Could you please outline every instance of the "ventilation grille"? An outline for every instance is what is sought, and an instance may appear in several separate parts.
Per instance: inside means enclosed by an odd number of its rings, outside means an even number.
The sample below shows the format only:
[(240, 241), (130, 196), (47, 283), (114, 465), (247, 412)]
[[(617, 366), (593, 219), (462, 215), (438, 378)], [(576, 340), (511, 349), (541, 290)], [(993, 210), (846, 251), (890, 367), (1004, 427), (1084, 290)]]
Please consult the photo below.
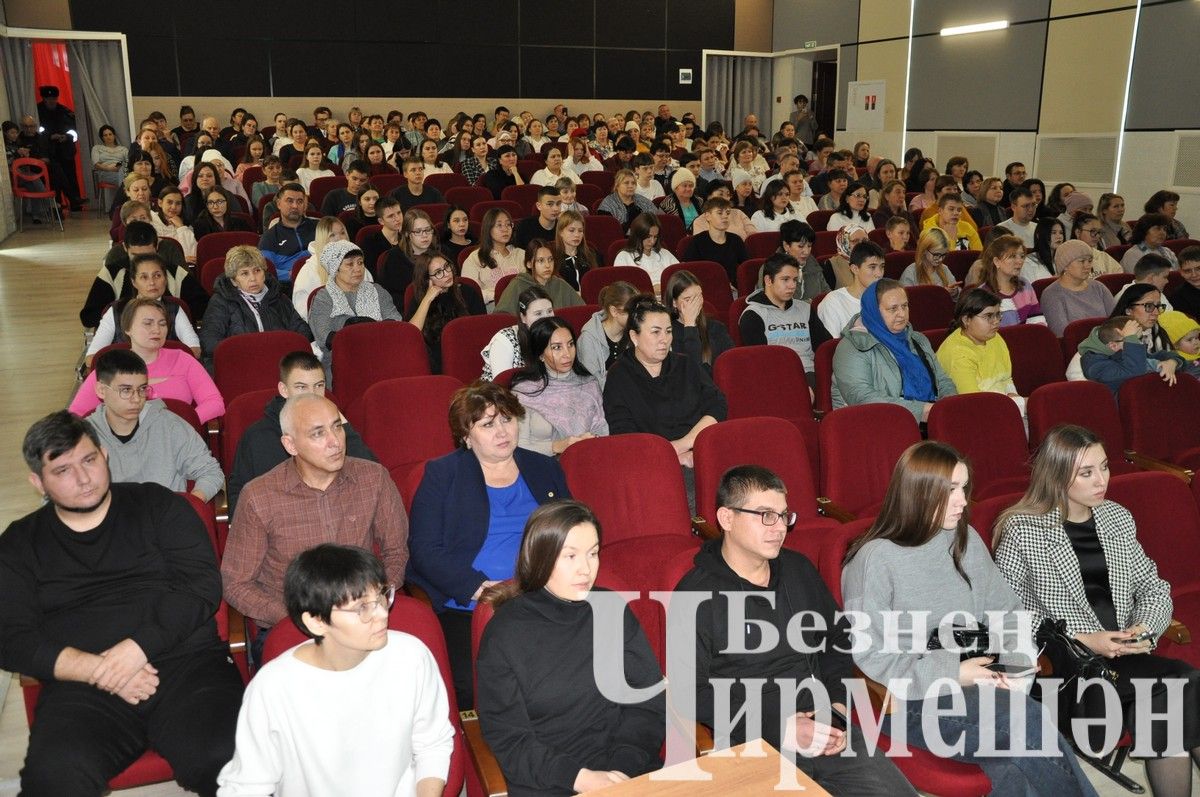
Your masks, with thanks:
[(1087, 184), (1112, 184), (1114, 173), (1117, 140), (1115, 136), (1049, 136), (1039, 135), (1037, 143), (1038, 154), (1035, 174), (1048, 184), (1065, 181)]
[(936, 149), (935, 162), (939, 170), (943, 169), (950, 157), (961, 156), (968, 159), (970, 169), (979, 171), (985, 175), (995, 174), (996, 151), (998, 137), (995, 133), (981, 134), (938, 134), (936, 140)]
[(1179, 135), (1173, 181), (1172, 185), (1177, 187), (1200, 188), (1200, 135)]

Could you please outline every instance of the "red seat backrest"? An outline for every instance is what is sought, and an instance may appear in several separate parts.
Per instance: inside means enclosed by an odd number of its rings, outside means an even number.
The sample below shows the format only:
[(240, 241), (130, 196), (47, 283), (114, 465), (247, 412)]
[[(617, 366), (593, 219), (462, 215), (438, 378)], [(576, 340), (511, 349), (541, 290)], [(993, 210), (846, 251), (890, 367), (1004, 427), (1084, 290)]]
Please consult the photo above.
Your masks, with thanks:
[(172, 398), (164, 398), (163, 401), (167, 409), (187, 422), (207, 444), (207, 434), (204, 425), (201, 423), (193, 405), (181, 400)]
[(1110, 471), (1115, 474), (1132, 472), (1133, 468), (1124, 458), (1125, 436), (1115, 399), (1110, 390), (1100, 383), (1088, 381), (1053, 382), (1039, 387), (1028, 396), (1027, 407), (1030, 447), (1035, 450), (1054, 427), (1063, 424), (1075, 424), (1090, 430), (1102, 439), (1109, 458)]
[(780, 233), (776, 230), (751, 234), (745, 241), (746, 250), (751, 258), (767, 258), (780, 249)]
[(584, 217), (585, 237), (588, 243), (599, 252), (607, 252), (609, 246), (612, 242), (625, 239), (625, 233), (620, 223), (615, 218), (605, 215), (597, 215), (593, 213)]
[(911, 412), (899, 405), (879, 403), (843, 407), (828, 413), (818, 425), (822, 456), (819, 484), (822, 496), (829, 498), (844, 509), (861, 516), (864, 512), (875, 513), (889, 485), (896, 462), (907, 448), (921, 440), (921, 433)]
[(927, 425), (929, 438), (947, 443), (955, 448), (970, 461), (972, 468), (973, 495), (979, 499), (1019, 489), (1023, 491), (1028, 479), (1028, 444), (1019, 408), (1009, 397), (998, 393), (981, 392), (944, 397), (935, 402), (929, 414)]
[(742, 346), (743, 342), (740, 335), (740, 318), (747, 305), (747, 300), (744, 294), (733, 301), (728, 311), (726, 323), (729, 333), (733, 341), (735, 346)]
[(915, 285), (905, 287), (909, 305), (909, 319), (913, 329), (923, 332), (927, 330), (946, 330), (953, 319), (954, 303), (948, 290), (938, 285)]
[(1134, 275), (1130, 273), (1122, 273), (1102, 274), (1095, 279), (1106, 286), (1114, 296), (1124, 286), (1134, 281)]
[(614, 173), (606, 170), (593, 170), (582, 173), (580, 177), (584, 184), (592, 185), (598, 188), (605, 195), (612, 192)]
[(700, 282), (705, 300), (713, 305), (720, 314), (718, 318), (725, 318), (733, 299), (728, 275), (722, 265), (713, 261), (684, 261), (666, 267), (660, 276), (660, 289), (663, 296), (667, 299), (667, 286), (672, 276), (679, 271), (688, 271)]
[(885, 253), (885, 276), (890, 279), (899, 280), (906, 268), (914, 262), (915, 257), (915, 253), (910, 251), (891, 251)]
[(475, 202), (468, 210), (469, 220), (482, 223), (485, 213), (494, 208), (504, 210), (514, 223), (519, 220), (529, 215), (528, 211), (521, 206), (523, 205), (507, 200), (489, 199)]
[(1062, 356), (1064, 367), (1069, 364), (1072, 359), (1078, 352), (1078, 347), (1090, 334), (1095, 327), (1105, 321), (1105, 317), (1093, 317), (1075, 320), (1067, 324), (1061, 337)]
[(616, 257), (629, 245), (628, 239), (622, 239), (612, 241), (609, 245), (605, 254), (603, 264), (605, 266), (614, 266)]
[(842, 605), (843, 599), (841, 584), (842, 579), (843, 561), (850, 544), (869, 529), (876, 518), (869, 516), (830, 529), (824, 540), (817, 565), (819, 573), (838, 605)]
[(385, 320), (376, 322), (351, 325), (340, 330), (334, 338), (332, 353), (332, 368), (338, 392), (344, 402), (344, 411), (354, 425), (361, 426), (364, 419), (361, 409), (362, 397), (370, 386), (383, 380), (401, 377), (426, 375), (430, 373), (428, 354), (422, 333), (416, 326), (402, 321)]
[(468, 187), (466, 179), (460, 174), (451, 172), (449, 173), (443, 173), (429, 174), (425, 176), (425, 185), (436, 189), (444, 195), (451, 189), (457, 187)]
[[(822, 413), (828, 413), (833, 409), (832, 402), (833, 361), (840, 338), (833, 338), (822, 343), (814, 353), (814, 369), (815, 381), (813, 405), (815, 411)], [(812, 313), (816, 316), (817, 306), (824, 294), (814, 297), (812, 304)]]
[(649, 274), (642, 268), (635, 266), (615, 266), (592, 269), (584, 273), (581, 279), (581, 295), (585, 302), (592, 304), (598, 304), (600, 291), (605, 287), (615, 282), (622, 281), (628, 282), (642, 293), (653, 293), (653, 286)]
[(993, 547), (994, 531), (995, 522), (1002, 512), (1015, 504), (1023, 497), (1023, 493), (1016, 492), (999, 495), (973, 502), (968, 508), (970, 525), (974, 528), (990, 551)]
[(812, 255), (818, 258), (829, 257), (837, 254), (836, 239), (837, 231), (827, 231), (822, 227), (813, 229), (816, 230), (816, 239), (813, 246)]
[(263, 388), (242, 393), (227, 403), (225, 415), (222, 420), (221, 447), (221, 460), (222, 468), (226, 474), (231, 474), (239, 442), (248, 427), (263, 417), (265, 407), (278, 393), (276, 388)]
[(252, 232), (218, 232), (205, 235), (197, 242), (195, 263), (206, 263), (213, 259), (219, 258), (223, 261), (226, 254), (233, 247), (239, 245), (248, 245), (257, 247), (260, 236)]
[(368, 238), (382, 229), (382, 225), (378, 224), (371, 224), (363, 227), (356, 233), (354, 241), (357, 246), (362, 247)]
[(308, 194), (309, 202), (314, 206), (319, 209), (321, 208), (324, 198), (332, 191), (339, 188), (344, 188), (348, 185), (347, 180), (344, 176), (325, 176), (316, 178), (310, 183)]
[(224, 339), (216, 347), (213, 358), (213, 376), (215, 384), (227, 404), (242, 393), (275, 387), (278, 382), (278, 364), (284, 355), (297, 351), (312, 351), (309, 341), (300, 333), (284, 330), (240, 334)]
[(737, 271), (737, 290), (740, 297), (745, 297), (757, 289), (759, 272), (765, 261), (766, 257), (752, 257), (739, 264)]
[(674, 214), (668, 214), (658, 213), (660, 248), (673, 252), (679, 242), (686, 234), (686, 230), (680, 217)]
[(606, 194), (597, 186), (585, 182), (576, 186), (576, 203), (589, 208), (596, 202), (601, 201)]
[(598, 304), (585, 304), (571, 307), (557, 308), (554, 314), (570, 324), (577, 338), (581, 333), (583, 328), (600, 308)]
[(1137, 525), (1137, 538), (1148, 556), (1155, 561), (1160, 576), (1170, 583), (1173, 594), (1196, 590), (1200, 585), (1200, 572), (1195, 563), (1196, 540), (1200, 538), (1200, 514), (1188, 488), (1181, 480), (1163, 472), (1147, 471), (1112, 477), (1106, 498), (1119, 504), (1131, 512)]
[(970, 268), (980, 257), (982, 253), (978, 250), (958, 250), (947, 252), (943, 263), (958, 282), (963, 282)]
[(1048, 327), (1041, 324), (1019, 324), (1001, 328), (998, 333), (1008, 347), (1013, 373), (1013, 381), (1020, 395), (1028, 397), (1039, 387), (1064, 380), (1065, 376), (1058, 341)]
[(1118, 393), (1118, 405), (1129, 448), (1137, 453), (1171, 462), (1177, 461), (1180, 455), (1200, 447), (1200, 424), (1194, 423), (1193, 416), (1200, 404), (1200, 382), (1188, 375), (1179, 375), (1174, 386), (1167, 385), (1155, 372), (1124, 381)]
[(817, 210), (807, 214), (806, 221), (813, 230), (819, 233), (828, 231), (827, 229), (828, 221), (835, 212), (832, 210)]
[(362, 423), (359, 428), (365, 443), (400, 484), (417, 465), (452, 452), (455, 446), (450, 431), (448, 417), (451, 398), (463, 385), (458, 379), (443, 375), (424, 375), (395, 378), (380, 381), (368, 386), (361, 400)]
[[(536, 204), (537, 196), (541, 186), (524, 184), (520, 185), (506, 186), (501, 193), (501, 199), (514, 202), (522, 208), (521, 216), (537, 215)], [(540, 165), (532, 171), (540, 169)]]
[(504, 313), (493, 313), (480, 316), (466, 316), (453, 319), (444, 327), (441, 340), (443, 373), (456, 378), (466, 386), (480, 378), (483, 368), (482, 352), (494, 335), (502, 329), (517, 323), (517, 317)]

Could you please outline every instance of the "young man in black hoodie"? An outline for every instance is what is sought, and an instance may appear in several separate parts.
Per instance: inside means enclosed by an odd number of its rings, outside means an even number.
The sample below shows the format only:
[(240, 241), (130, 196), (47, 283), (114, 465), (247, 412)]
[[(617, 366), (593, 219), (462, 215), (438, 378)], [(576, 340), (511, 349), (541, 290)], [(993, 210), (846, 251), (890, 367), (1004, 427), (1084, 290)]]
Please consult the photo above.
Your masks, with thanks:
[[(326, 376), (321, 361), (309, 352), (291, 352), (280, 360), (278, 392), (265, 407), (263, 417), (247, 428), (239, 441), (234, 461), (227, 479), (229, 515), (232, 519), (240, 491), (253, 479), (266, 473), (290, 457), (281, 443), (280, 413), (286, 400), (297, 393), (312, 392), (324, 397)], [(345, 422), (343, 427), (346, 433), (346, 451), (349, 456), (374, 461), (378, 460), (349, 423)]]
[[(847, 652), (851, 646), (845, 622), (836, 622), (837, 605), (812, 563), (803, 555), (781, 547), (794, 514), (788, 508), (784, 483), (775, 473), (758, 466), (746, 465), (731, 469), (722, 477), (717, 496), (717, 520), (725, 534), (705, 544), (695, 558), (695, 567), (677, 584), (676, 591), (712, 592), (712, 598), (698, 606), (696, 621), (696, 719), (712, 728), (715, 719), (713, 679), (735, 679), (729, 690), (729, 714), (737, 718), (747, 697), (741, 679), (767, 679), (761, 688), (761, 729), (747, 728), (744, 716), (732, 726), (729, 739), (716, 739), (717, 749), (760, 737), (778, 749), (820, 746), (816, 756), (796, 756), (796, 765), (829, 792), (840, 795), (913, 795), (917, 793), (881, 750), (869, 755), (858, 732), (847, 734), (836, 716), (832, 727), (814, 717), (814, 703), (808, 691), (800, 691), (797, 705), (783, 705), (778, 679), (815, 679), (827, 692), (831, 705), (846, 718), (846, 689), (842, 680), (854, 677), (852, 659)], [(804, 631), (804, 643), (817, 653), (799, 653), (788, 643), (787, 624), (798, 612), (814, 612), (822, 617), (824, 631)], [(729, 594), (741, 592), (773, 593), (773, 608), (763, 597), (747, 597), (744, 602), (743, 640), (729, 640)], [(763, 647), (761, 627), (775, 626), (778, 642), (773, 649), (749, 653), (729, 652), (730, 645), (751, 652)]]

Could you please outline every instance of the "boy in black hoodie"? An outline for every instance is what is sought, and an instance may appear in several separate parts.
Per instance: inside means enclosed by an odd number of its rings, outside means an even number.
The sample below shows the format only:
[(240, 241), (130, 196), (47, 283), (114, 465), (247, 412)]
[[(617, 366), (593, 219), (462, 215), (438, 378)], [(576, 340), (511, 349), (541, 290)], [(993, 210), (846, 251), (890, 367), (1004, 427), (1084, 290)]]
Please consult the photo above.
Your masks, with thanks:
[[(836, 622), (837, 605), (812, 563), (805, 556), (782, 547), (793, 513), (787, 508), (786, 489), (780, 477), (763, 467), (747, 465), (731, 469), (722, 477), (717, 496), (717, 519), (725, 535), (704, 545), (695, 558), (695, 567), (677, 584), (676, 591), (710, 591), (714, 597), (699, 606), (696, 621), (697, 720), (711, 727), (715, 721), (713, 678), (736, 679), (729, 696), (729, 716), (738, 716), (746, 695), (740, 679), (766, 678), (761, 690), (762, 728), (746, 729), (744, 717), (732, 727), (729, 739), (716, 739), (717, 749), (759, 737), (779, 749), (782, 737), (787, 746), (803, 748), (825, 740), (817, 756), (796, 758), (796, 765), (829, 792), (840, 795), (916, 795), (915, 790), (880, 750), (868, 755), (859, 736), (820, 722), (813, 715), (813, 703), (808, 693), (801, 691), (798, 706), (783, 706), (777, 679), (816, 679), (826, 690), (835, 709), (845, 717), (845, 679), (854, 677), (852, 660), (848, 653), (850, 641), (845, 622)], [(726, 652), (730, 645), (728, 594), (735, 592), (768, 592), (774, 594), (774, 609), (759, 597), (745, 599), (742, 649), (753, 651), (762, 647), (761, 625), (774, 625), (779, 641), (774, 649), (750, 653)], [(787, 624), (794, 614), (806, 611), (820, 614), (826, 631), (804, 631), (803, 640), (813, 654), (796, 652), (787, 642)], [(854, 756), (842, 755), (848, 744)]]

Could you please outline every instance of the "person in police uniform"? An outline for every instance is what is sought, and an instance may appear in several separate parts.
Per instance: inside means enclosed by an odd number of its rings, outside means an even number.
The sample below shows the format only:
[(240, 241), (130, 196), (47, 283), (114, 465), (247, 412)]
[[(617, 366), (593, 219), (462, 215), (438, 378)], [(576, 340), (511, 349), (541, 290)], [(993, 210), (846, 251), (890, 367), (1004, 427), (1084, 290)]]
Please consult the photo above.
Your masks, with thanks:
[(77, 134), (76, 129), (76, 118), (74, 112), (58, 102), (59, 90), (56, 86), (46, 85), (38, 89), (42, 100), (37, 107), (40, 126), (50, 140), (49, 158), (52, 182), (57, 190), (66, 196), (72, 211), (79, 211), (83, 204), (78, 183), (75, 162)]

